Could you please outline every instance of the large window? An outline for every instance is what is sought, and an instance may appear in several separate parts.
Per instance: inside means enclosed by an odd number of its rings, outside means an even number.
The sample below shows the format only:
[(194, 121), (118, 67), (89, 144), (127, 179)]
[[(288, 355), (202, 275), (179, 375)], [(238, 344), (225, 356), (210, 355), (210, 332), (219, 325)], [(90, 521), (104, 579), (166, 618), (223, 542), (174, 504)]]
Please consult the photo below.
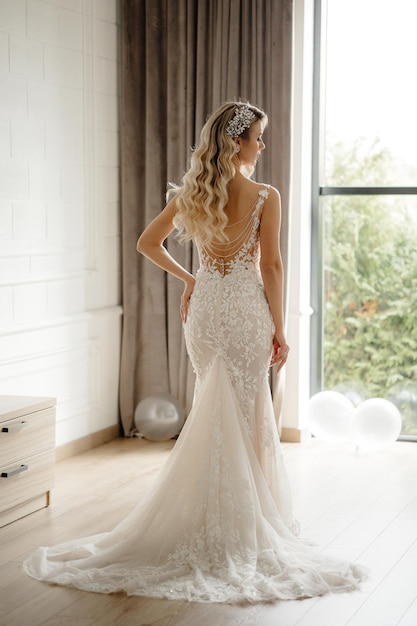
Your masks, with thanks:
[(313, 189), (313, 286), (314, 301), (312, 389), (347, 389), (359, 400), (369, 397), (381, 397), (391, 400), (399, 407), (403, 417), (403, 437), (417, 438), (417, 185), (417, 82), (414, 78), (414, 65), (417, 54), (415, 27), (417, 20), (417, 2), (410, 0), (316, 0), (315, 21), (315, 123)]

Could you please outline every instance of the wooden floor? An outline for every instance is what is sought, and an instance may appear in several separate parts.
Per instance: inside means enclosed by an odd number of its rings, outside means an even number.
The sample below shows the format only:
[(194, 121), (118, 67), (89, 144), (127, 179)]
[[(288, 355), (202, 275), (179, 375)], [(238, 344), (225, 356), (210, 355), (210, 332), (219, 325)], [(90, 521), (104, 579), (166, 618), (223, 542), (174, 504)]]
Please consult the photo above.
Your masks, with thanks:
[(385, 451), (358, 454), (351, 444), (331, 445), (313, 440), (300, 444), (284, 444), (284, 452), (292, 486), (295, 511), (302, 525), (303, 535), (317, 543), (320, 550), (361, 562), (371, 568), (371, 577), (358, 592), (331, 595), (307, 600), (243, 606), (200, 604), (114, 595), (109, 596), (53, 586), (30, 579), (21, 570), (21, 561), (38, 546), (108, 530), (132, 509), (169, 453), (173, 442), (153, 443), (138, 439), (125, 440), (121, 439), (58, 463), (56, 469), (56, 483), (51, 506), (0, 529), (0, 626), (85, 626), (89, 625), (116, 626), (342, 626), (417, 626), (417, 443), (398, 442)]

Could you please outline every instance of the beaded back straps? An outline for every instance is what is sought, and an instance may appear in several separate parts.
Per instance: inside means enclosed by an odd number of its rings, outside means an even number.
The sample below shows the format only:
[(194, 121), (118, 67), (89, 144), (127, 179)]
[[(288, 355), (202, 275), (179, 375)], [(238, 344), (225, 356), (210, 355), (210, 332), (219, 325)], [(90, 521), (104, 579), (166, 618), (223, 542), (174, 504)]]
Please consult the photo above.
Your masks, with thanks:
[(214, 239), (202, 246), (198, 246), (199, 250), (201, 265), (210, 273), (215, 273), (219, 272), (223, 276), (239, 269), (247, 269), (256, 266), (259, 259), (259, 228), (261, 211), (264, 203), (269, 194), (267, 186), (258, 192), (258, 197), (254, 204), (244, 216), (238, 220), (230, 224), (226, 225), (225, 230), (228, 235), (227, 229), (235, 227), (233, 236), (228, 236), (228, 241), (225, 242)]

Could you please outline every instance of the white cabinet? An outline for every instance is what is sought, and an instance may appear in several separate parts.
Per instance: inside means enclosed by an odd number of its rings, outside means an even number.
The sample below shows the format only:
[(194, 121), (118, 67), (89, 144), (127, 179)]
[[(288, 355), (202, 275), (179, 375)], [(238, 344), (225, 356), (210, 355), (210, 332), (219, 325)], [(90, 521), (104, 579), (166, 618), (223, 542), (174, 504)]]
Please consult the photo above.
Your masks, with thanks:
[(54, 483), (55, 446), (55, 399), (19, 396), (0, 396), (0, 527), (33, 512), (49, 505), (50, 493)]

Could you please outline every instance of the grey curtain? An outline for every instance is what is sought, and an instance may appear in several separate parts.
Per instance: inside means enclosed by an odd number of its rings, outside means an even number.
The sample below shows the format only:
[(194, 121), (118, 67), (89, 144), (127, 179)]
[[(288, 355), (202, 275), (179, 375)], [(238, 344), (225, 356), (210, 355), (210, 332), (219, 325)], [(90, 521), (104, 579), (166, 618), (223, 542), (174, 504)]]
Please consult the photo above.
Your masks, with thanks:
[[(183, 285), (140, 257), (135, 250), (137, 237), (145, 227), (163, 208), (168, 181), (179, 183), (188, 163), (190, 152), (207, 117), (213, 109), (229, 99), (246, 99), (263, 108), (269, 115), (269, 126), (264, 136), (267, 148), (257, 168), (256, 179), (276, 186), (281, 192), (283, 205), (282, 248), (285, 267), (287, 263), (290, 144), (292, 21), (292, 0), (122, 0), (122, 89), (121, 108), (122, 130), (122, 225), (123, 327), (120, 387), (120, 405), (123, 433), (132, 434), (134, 410), (139, 400), (156, 392), (168, 392), (175, 396), (188, 411), (192, 402), (193, 376), (185, 351), (179, 312), (179, 300)], [(168, 244), (170, 252), (189, 269), (196, 269), (197, 258), (191, 245), (181, 245), (171, 238)], [(275, 400), (278, 413), (280, 408), (279, 397)]]

